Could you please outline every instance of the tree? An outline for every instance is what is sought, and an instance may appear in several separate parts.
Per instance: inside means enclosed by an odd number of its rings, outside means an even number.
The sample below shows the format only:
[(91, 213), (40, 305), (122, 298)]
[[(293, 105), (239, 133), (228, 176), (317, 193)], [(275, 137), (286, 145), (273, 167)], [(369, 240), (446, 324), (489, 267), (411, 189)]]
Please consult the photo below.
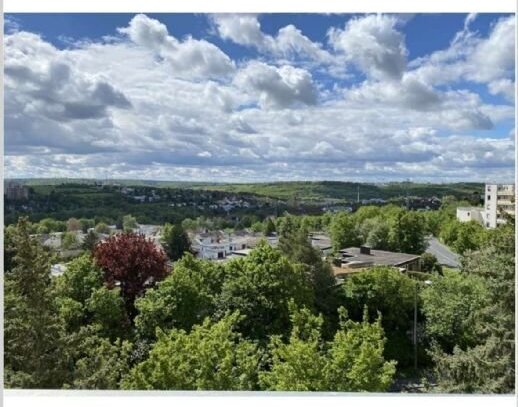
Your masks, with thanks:
[(334, 251), (336, 252), (347, 247), (357, 246), (360, 242), (358, 237), (359, 235), (354, 218), (346, 212), (340, 212), (333, 217), (330, 226), (330, 232)]
[(423, 253), (421, 256), (421, 271), (423, 272), (437, 274), (441, 275), (443, 274), (442, 267), (438, 262), (437, 257), (430, 253)]
[(238, 313), (226, 314), (220, 321), (213, 323), (207, 317), (202, 325), (197, 325), (188, 333), (180, 329), (173, 329), (167, 334), (158, 329), (158, 340), (150, 352), (147, 359), (133, 368), (122, 384), (124, 389), (189, 390), (257, 390), (257, 374), (260, 369), (261, 355), (256, 345), (245, 339), (235, 330), (240, 317)]
[(103, 277), (108, 288), (120, 287), (130, 318), (134, 318), (134, 299), (143, 294), (146, 289), (152, 287), (157, 281), (161, 280), (168, 274), (166, 254), (143, 235), (129, 232), (112, 236), (95, 247), (93, 254), (96, 263), (103, 271)]
[(392, 380), (395, 370), (395, 363), (384, 361), (383, 352), (385, 339), (379, 318), (372, 324), (367, 321), (367, 315), (362, 322), (354, 322), (347, 319), (345, 309), (340, 307), (340, 328), (336, 333), (332, 341), (325, 343), (321, 336), (322, 318), (314, 316), (307, 309), (295, 310), (292, 303), (292, 331), (288, 343), (284, 343), (279, 336), (274, 336), (270, 342), (271, 358), (271, 369), (260, 373), (260, 383), (266, 390), (295, 391), (386, 391)]
[(20, 218), (12, 237), (12, 242), (14, 249), (13, 267), (10, 273), (5, 274), (4, 299), (4, 340), (5, 386), (11, 388), (60, 388), (65, 376), (65, 368), (62, 362), (62, 333), (57, 313), (53, 305), (50, 277), (50, 268), (53, 258), (41, 245), (30, 237), (30, 225), (27, 218)]
[(66, 250), (68, 250), (76, 247), (78, 243), (77, 236), (75, 232), (64, 232), (62, 236), (62, 240), (61, 247)]
[(413, 319), (415, 288), (415, 282), (406, 275), (393, 268), (387, 267), (374, 267), (366, 271), (352, 275), (345, 280), (342, 289), (342, 304), (347, 310), (351, 319), (355, 321), (361, 321), (366, 308), (371, 321), (375, 319), (380, 312), (382, 316), (382, 324), (388, 339), (385, 353), (387, 358), (397, 360), (400, 366), (410, 365), (412, 361), (410, 339), (406, 332), (412, 327)]
[(387, 221), (380, 217), (365, 220), (362, 225), (362, 233), (365, 238), (365, 243), (373, 249), (386, 250), (390, 249), (389, 240), (390, 227)]
[(326, 328), (330, 328), (337, 320), (338, 315), (336, 313), (337, 305), (337, 301), (334, 289), (336, 282), (331, 266), (323, 260), (320, 252), (312, 246), (308, 238), (308, 234), (305, 228), (293, 226), (293, 227), (284, 227), (279, 237), (279, 241), (278, 248), (288, 259), (294, 263), (302, 265), (305, 272), (308, 276), (314, 293), (315, 303), (317, 311), (323, 313), (326, 317)]
[(214, 312), (216, 296), (220, 294), (224, 272), (223, 265), (195, 259), (191, 254), (187, 254), (175, 264), (174, 272), (167, 277), (153, 288), (146, 291), (144, 295), (135, 302), (138, 314), (135, 320), (135, 325), (140, 338), (154, 339), (157, 326), (165, 331), (175, 328), (183, 329), (189, 331), (193, 325), (203, 322), (204, 318), (210, 316)]
[(287, 327), (289, 323), (289, 315), (288, 302), (292, 299), (299, 305), (311, 305), (313, 301), (312, 290), (309, 280), (302, 267), (294, 265), (277, 250), (263, 242), (245, 258), (232, 261), (225, 266), (226, 274), (217, 303), (216, 316), (222, 316), (227, 312), (239, 311), (243, 318), (239, 323), (239, 330), (245, 337), (254, 339), (265, 340), (268, 335), (287, 333)]
[(95, 232), (99, 234), (110, 234), (111, 231), (107, 224), (103, 222), (99, 222), (95, 227)]
[(83, 242), (82, 247), (83, 250), (92, 251), (99, 240), (97, 233), (92, 230), (90, 230), (85, 237)]
[(473, 310), (474, 315), (470, 315), (477, 343), (463, 350), (460, 346), (455, 346), (451, 354), (437, 346), (431, 349), (432, 358), (435, 364), (435, 374), (439, 391), (448, 392), (511, 393), (515, 391), (515, 296), (514, 292), (515, 250), (514, 222), (512, 220), (510, 224), (489, 232), (481, 249), (464, 256), (462, 264), (462, 272), (482, 278), (489, 293), (489, 304), (479, 310)]
[(171, 261), (177, 261), (183, 256), (185, 252), (191, 252), (191, 244), (188, 236), (181, 224), (177, 224), (173, 225), (166, 223), (163, 229), (161, 242), (168, 256)]
[(137, 225), (136, 218), (131, 215), (125, 215), (122, 219), (122, 229), (126, 232), (131, 231), (137, 228)]
[(455, 346), (465, 349), (476, 344), (478, 340), (476, 329), (476, 317), (478, 312), (489, 304), (489, 293), (482, 278), (473, 275), (447, 270), (443, 276), (432, 277), (432, 284), (421, 291), (422, 309), (426, 319), (425, 331), (430, 340), (437, 342), (446, 352), (451, 352)]
[(75, 218), (69, 218), (67, 222), (67, 231), (70, 232), (76, 232), (80, 230), (81, 230), (81, 224), (79, 220)]
[(265, 236), (269, 236), (273, 235), (274, 232), (275, 234), (276, 229), (275, 225), (271, 218), (269, 218), (265, 221), (264, 226), (264, 234)]
[(103, 286), (94, 290), (86, 302), (86, 309), (90, 315), (90, 323), (95, 324), (99, 327), (99, 335), (115, 340), (119, 338), (127, 337), (129, 332), (130, 326), (123, 299), (119, 288), (109, 289)]
[(389, 235), (389, 244), (392, 250), (405, 253), (420, 254), (424, 252), (426, 248), (425, 235), (425, 227), (423, 219), (417, 212), (400, 210), (395, 217), (391, 219), (391, 229)]
[(112, 342), (99, 334), (100, 327), (96, 325), (88, 325), (73, 333), (67, 337), (66, 348), (66, 357), (72, 367), (69, 383), (65, 384), (64, 388), (104, 390), (105, 389), (119, 389), (122, 377), (127, 373), (130, 367), (130, 359), (132, 347), (128, 341), (124, 341), (117, 339)]

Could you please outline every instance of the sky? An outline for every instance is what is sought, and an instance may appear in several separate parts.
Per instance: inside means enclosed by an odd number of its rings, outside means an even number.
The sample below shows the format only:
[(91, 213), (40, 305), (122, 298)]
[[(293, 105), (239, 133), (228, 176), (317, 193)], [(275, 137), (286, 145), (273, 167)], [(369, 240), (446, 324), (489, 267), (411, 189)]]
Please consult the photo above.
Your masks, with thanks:
[(4, 29), (5, 119), (4, 176), (9, 178), (42, 177), (94, 178), (233, 182), (258, 182), (288, 180), (332, 180), (378, 182), (407, 180), (433, 182), (473, 181), (504, 182), (514, 181), (515, 97), (515, 16), (505, 14), (109, 14), (6, 14)]

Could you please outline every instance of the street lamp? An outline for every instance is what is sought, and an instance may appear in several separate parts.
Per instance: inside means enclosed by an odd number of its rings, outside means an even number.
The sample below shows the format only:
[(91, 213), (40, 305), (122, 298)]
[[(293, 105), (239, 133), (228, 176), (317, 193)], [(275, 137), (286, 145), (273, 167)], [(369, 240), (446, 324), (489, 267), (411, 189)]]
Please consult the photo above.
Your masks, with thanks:
[[(417, 347), (417, 309), (418, 287), (418, 280), (416, 280), (415, 283), (414, 307), (414, 313), (413, 334), (414, 356), (414, 369), (416, 373), (417, 371), (418, 364)], [(432, 285), (432, 281), (430, 280), (425, 280), (424, 283), (426, 285)]]

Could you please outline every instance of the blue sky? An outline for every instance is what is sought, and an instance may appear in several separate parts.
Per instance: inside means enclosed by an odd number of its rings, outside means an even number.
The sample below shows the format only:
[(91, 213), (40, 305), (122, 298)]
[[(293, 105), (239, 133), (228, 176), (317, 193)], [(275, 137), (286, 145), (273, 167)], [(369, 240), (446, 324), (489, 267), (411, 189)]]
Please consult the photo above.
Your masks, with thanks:
[(335, 14), (328, 15), (302, 14), (228, 15), (188, 14), (6, 14), (5, 60), (6, 94), (5, 174), (14, 177), (82, 176), (124, 178), (173, 179), (227, 182), (314, 179), (381, 181), (407, 179), (438, 181), (473, 180), (501, 181), (514, 179), (514, 17), (507, 14), (417, 14), (393, 15)]

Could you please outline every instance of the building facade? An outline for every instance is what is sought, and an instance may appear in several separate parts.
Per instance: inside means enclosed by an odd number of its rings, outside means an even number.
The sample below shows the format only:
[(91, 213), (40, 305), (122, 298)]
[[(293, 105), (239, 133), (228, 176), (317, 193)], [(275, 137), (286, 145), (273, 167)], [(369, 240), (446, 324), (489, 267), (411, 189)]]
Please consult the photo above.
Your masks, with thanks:
[(484, 225), (488, 228), (494, 228), (506, 222), (505, 214), (515, 215), (515, 184), (486, 184), (485, 189), (484, 202), (485, 200), (484, 209)]

